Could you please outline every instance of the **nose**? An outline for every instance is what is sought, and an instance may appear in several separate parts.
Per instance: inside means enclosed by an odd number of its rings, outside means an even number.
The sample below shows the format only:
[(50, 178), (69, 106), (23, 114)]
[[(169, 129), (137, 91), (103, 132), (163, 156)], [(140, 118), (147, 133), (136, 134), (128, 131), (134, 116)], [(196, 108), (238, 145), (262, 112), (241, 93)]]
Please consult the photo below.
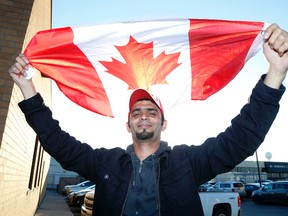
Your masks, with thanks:
[(149, 114), (146, 110), (142, 110), (144, 111), (141, 111), (141, 117), (139, 117), (143, 120), (145, 120), (149, 118)]

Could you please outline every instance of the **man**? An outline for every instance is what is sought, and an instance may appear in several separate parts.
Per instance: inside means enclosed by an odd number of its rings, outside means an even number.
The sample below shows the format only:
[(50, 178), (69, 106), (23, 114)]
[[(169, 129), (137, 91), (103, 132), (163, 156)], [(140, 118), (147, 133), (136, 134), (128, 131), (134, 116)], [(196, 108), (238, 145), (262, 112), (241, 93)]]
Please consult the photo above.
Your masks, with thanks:
[(263, 75), (252, 92), (249, 103), (242, 108), (240, 114), (231, 121), (231, 126), (214, 138), (209, 138), (200, 146), (179, 145), (171, 149), (166, 142), (161, 141), (161, 133), (167, 126), (167, 122), (164, 116), (164, 111), (159, 100), (141, 88), (133, 92), (130, 98), (128, 121), (126, 125), (127, 129), (131, 134), (133, 143), (125, 150), (118, 148), (108, 150), (103, 148), (94, 150), (87, 144), (83, 144), (65, 132), (61, 130), (57, 121), (52, 118), (52, 113), (44, 104), (40, 94), (36, 92), (32, 81), (25, 79), (26, 74), (25, 70), (29, 64), (28, 59), (21, 53), (16, 59), (16, 63), (10, 67), (9, 72), (15, 82), (21, 90), (25, 99), (19, 105), (26, 117), (27, 121), (37, 134), (45, 150), (55, 158), (65, 169), (77, 172), (82, 176), (96, 183), (96, 189), (93, 215), (101, 216), (126, 215), (141, 215), (145, 216), (166, 215), (184, 216), (203, 215), (203, 211), (198, 193), (198, 186), (213, 178), (218, 174), (230, 171), (238, 164), (253, 154), (263, 141), (278, 112), (280, 99), (285, 90), (282, 84), (288, 69), (288, 33), (275, 24), (266, 29), (264, 36), (265, 40), (263, 48), (266, 57), (270, 65), (267, 74)]

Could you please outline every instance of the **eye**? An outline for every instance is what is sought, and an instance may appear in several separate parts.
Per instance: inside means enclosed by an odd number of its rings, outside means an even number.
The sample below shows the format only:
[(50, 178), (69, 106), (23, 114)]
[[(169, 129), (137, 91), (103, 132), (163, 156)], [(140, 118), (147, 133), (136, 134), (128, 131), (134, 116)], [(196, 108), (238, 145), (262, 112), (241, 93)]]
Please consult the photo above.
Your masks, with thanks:
[(155, 117), (153, 116), (157, 116), (158, 112), (155, 110), (150, 110), (149, 113), (149, 115)]
[(140, 112), (133, 112), (132, 115), (133, 118), (136, 118), (140, 116)]

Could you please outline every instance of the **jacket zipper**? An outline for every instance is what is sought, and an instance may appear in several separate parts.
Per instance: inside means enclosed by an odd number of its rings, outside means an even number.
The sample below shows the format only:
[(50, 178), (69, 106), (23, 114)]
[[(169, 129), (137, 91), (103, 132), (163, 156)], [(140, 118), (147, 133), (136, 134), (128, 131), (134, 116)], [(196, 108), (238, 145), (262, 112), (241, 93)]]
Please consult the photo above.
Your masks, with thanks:
[[(157, 178), (157, 205), (159, 216), (161, 216), (160, 205), (160, 197), (159, 190), (160, 174), (160, 159), (157, 161), (159, 170)], [(124, 202), (122, 208), (121, 216), (123, 215), (125, 206), (128, 198), (128, 192), (131, 186), (132, 183), (133, 173), (130, 178), (128, 189)], [(142, 165), (143, 163), (144, 162), (140, 163), (140, 167), (139, 172), (140, 174), (142, 170)]]
[(139, 172), (139, 174), (141, 174), (143, 165), (143, 161), (140, 161)]

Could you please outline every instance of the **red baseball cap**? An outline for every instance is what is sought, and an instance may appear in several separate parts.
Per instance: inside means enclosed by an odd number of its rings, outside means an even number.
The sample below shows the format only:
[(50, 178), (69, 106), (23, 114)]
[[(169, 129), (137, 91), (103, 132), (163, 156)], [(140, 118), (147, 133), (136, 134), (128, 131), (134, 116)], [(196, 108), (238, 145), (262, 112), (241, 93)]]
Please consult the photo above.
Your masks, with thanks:
[(137, 89), (131, 94), (129, 102), (129, 112), (131, 112), (131, 109), (136, 102), (140, 100), (145, 99), (149, 100), (155, 104), (157, 105), (161, 112), (164, 119), (164, 114), (163, 107), (159, 98), (149, 93), (149, 92), (144, 89)]

